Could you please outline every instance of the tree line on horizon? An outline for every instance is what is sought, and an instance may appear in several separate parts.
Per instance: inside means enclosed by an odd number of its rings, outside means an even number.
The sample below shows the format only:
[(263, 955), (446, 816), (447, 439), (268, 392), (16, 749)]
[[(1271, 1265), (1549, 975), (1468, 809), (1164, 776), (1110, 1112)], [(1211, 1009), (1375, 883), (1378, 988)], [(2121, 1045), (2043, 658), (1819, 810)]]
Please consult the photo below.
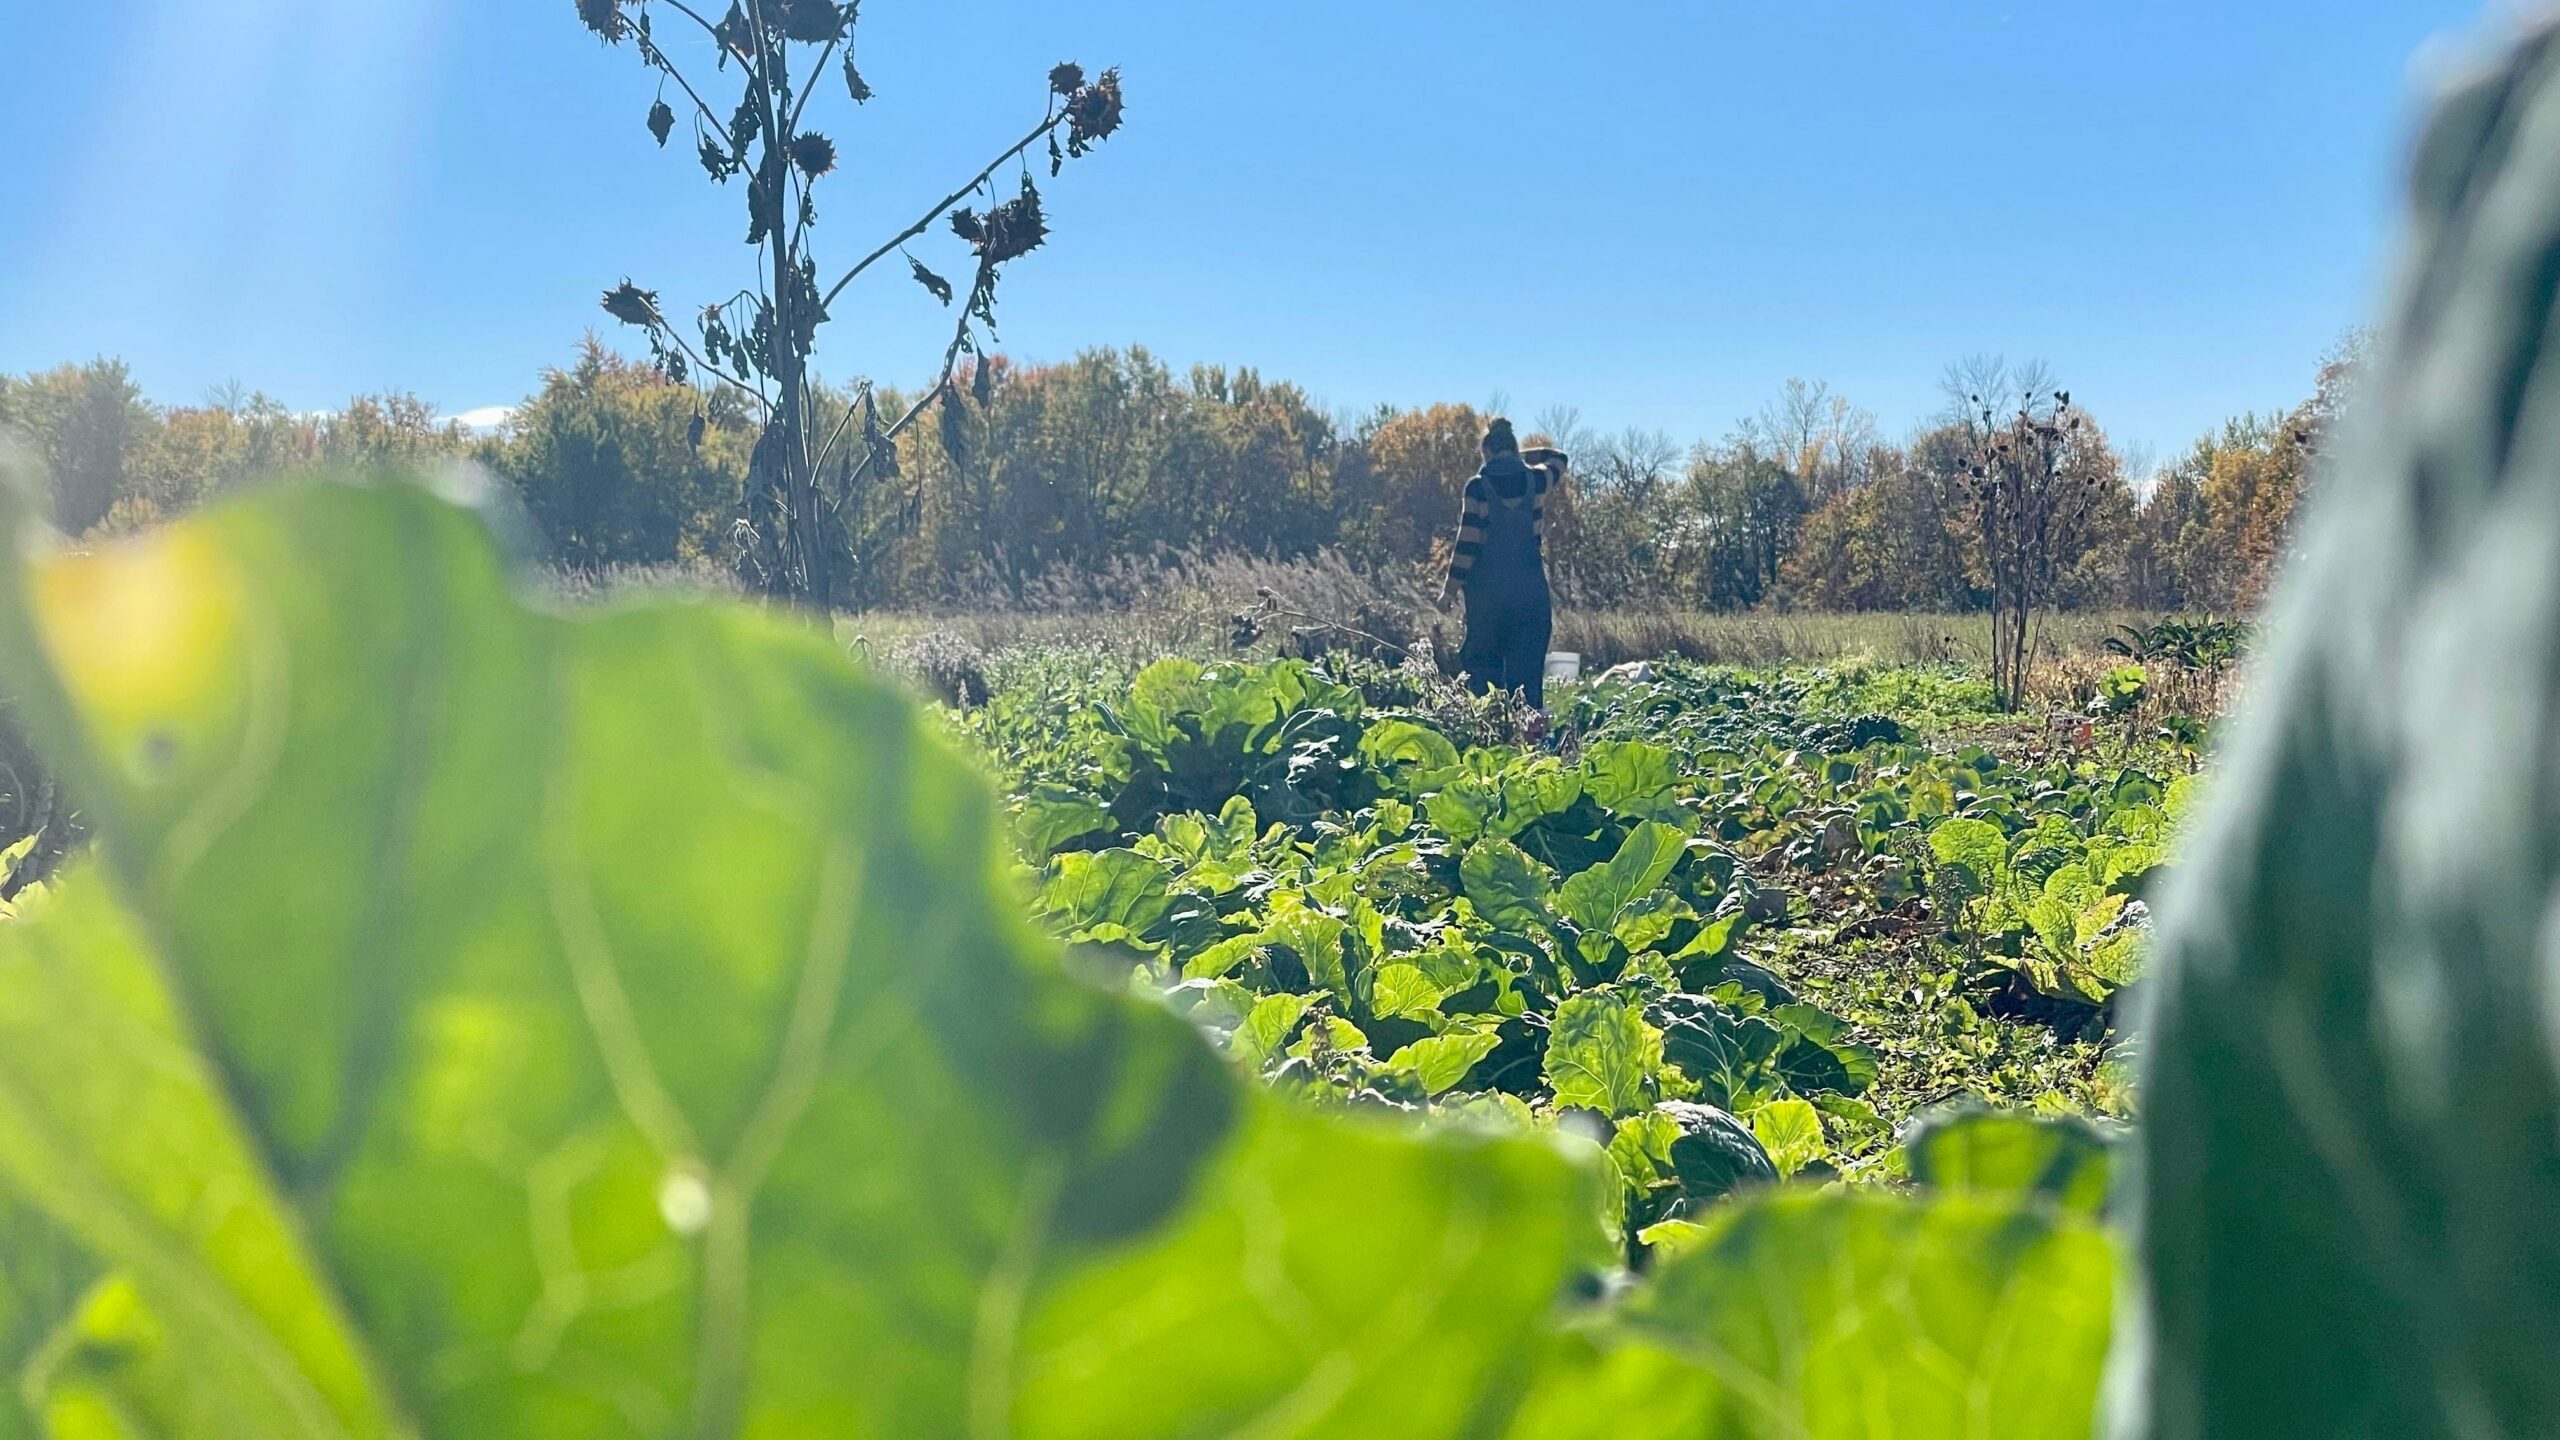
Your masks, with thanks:
[[(1329, 552), (1370, 573), (1421, 572), (1443, 561), (1487, 412), (1451, 403), (1340, 418), (1292, 383), (1207, 364), (1180, 374), (1141, 348), (1028, 367), (992, 357), (979, 404), (934, 434), (910, 432), (872, 467), (889, 479), (864, 490), (864, 513), (834, 515), (854, 563), (833, 600), (844, 608), (1015, 608), (1100, 592), (1099, 578), (1232, 553), (1285, 561)], [(301, 414), (234, 385), (191, 405), (154, 405), (115, 359), (0, 378), (0, 424), (46, 473), (57, 524), (72, 535), (120, 533), (172, 516), (260, 476), (316, 466), (476, 461), (514, 488), (551, 562), (572, 570), (675, 566), (708, 573), (733, 566), (757, 422), (737, 395), (676, 383), (590, 338), (493, 434), (475, 434), (410, 395), (366, 396), (329, 415)], [(1550, 567), (1563, 602), (1591, 609), (1974, 611), (1991, 603), (1990, 572), (1965, 478), (1980, 441), (1972, 415), (2053, 392), (2042, 370), (1975, 361), (1948, 370), (1949, 411), (1898, 439), (1826, 385), (1797, 381), (1721, 438), (1683, 445), (1659, 431), (1592, 434), (1569, 408), (1524, 418), (1521, 428), (1572, 453), (1573, 478), (1549, 516)], [(2288, 412), (2238, 416), (2146, 475), (2092, 424), (2061, 462), (2098, 497), (2053, 538), (2056, 606), (2234, 613), (2255, 607), (2286, 547), (2292, 515), (2359, 362), (2363, 343), (2353, 336), (2320, 365), (2309, 396)], [(821, 410), (850, 404), (850, 387), (821, 391)]]

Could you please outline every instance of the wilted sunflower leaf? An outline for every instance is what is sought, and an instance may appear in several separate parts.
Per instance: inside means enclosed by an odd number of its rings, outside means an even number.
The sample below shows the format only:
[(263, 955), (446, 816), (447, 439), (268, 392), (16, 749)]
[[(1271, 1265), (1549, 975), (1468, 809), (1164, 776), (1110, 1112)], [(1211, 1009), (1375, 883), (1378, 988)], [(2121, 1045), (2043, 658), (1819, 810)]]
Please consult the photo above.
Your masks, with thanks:
[(914, 278), (946, 306), (953, 300), (953, 289), (950, 282), (911, 256), (910, 260)]
[(648, 128), (659, 145), (663, 148), (668, 142), (675, 124), (675, 116), (671, 107), (662, 99), (653, 104), (648, 116)]
[(844, 63), (844, 76), (850, 97), (857, 103), (864, 103), (873, 97), (873, 91), (859, 72), (854, 58), (849, 52)]

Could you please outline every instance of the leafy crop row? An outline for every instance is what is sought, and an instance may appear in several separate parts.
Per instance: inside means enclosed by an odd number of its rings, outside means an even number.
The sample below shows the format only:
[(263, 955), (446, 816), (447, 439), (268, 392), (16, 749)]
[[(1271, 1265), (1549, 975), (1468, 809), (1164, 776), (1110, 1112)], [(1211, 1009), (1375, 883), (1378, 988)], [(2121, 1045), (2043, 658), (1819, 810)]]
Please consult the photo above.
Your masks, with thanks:
[(1870, 1103), (1881, 1059), (1858, 1025), (1801, 997), (1745, 943), (1786, 929), (1803, 886), (1853, 884), (1872, 902), (1934, 926), (1935, 947), (2053, 1000), (2099, 1006), (2138, 974), (2142, 889), (2165, 860), (2170, 788), (2137, 769), (2004, 761), (1978, 746), (1933, 749), (1893, 716), (1841, 710), (1834, 677), (1758, 677), (1675, 668), (1658, 680), (1586, 691), (1563, 718), (1562, 752), (1458, 743), (1428, 719), (1301, 662), (1208, 666), (1167, 659), (1121, 686), (1035, 687), (1036, 717), (997, 702), (962, 721), (1012, 778), (1016, 829), (1036, 863), (1039, 906), (1059, 933), (1132, 965), (1248, 1068), (1296, 1094), (1519, 1123), (1596, 1121), (1625, 1189), (1617, 1223), (1634, 1253), (1741, 1185), (1902, 1165), (1891, 1136), (1906, 1116)]

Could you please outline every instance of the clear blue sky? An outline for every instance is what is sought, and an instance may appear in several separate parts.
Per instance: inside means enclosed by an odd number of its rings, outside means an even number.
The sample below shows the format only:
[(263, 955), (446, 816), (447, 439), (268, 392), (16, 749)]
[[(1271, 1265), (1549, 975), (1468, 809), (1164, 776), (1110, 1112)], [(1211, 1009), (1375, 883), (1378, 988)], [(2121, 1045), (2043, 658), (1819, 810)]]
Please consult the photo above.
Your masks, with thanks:
[[(2318, 354), (2373, 309), (2387, 276), (2399, 178), (2430, 37), (2474, 31), (2477, 0), (1342, 0), (1246, 4), (1175, 0), (868, 0), (860, 38), (874, 103), (833, 107), (844, 156), (821, 231), (837, 259), (854, 257), (1037, 117), (1043, 72), (1061, 58), (1126, 69), (1129, 127), (1050, 188), (1055, 240), (1011, 271), (1002, 307), (1004, 349), (1028, 361), (1136, 342), (1175, 362), (1253, 364), (1341, 408), (1506, 396), (1518, 412), (1571, 402), (1593, 423), (1715, 435), (1798, 376), (1826, 379), (1898, 430), (1932, 410), (1943, 365), (1969, 352), (2043, 358), (2121, 436), (2169, 452), (2234, 410), (2284, 405), (2306, 392)], [(564, 0), (7, 0), (0, 4), (0, 122), (15, 139), (0, 224), (0, 372), (119, 354), (156, 398), (187, 401), (232, 378), (309, 409), (382, 388), (413, 390), (453, 413), (517, 400), (602, 317), (594, 297), (627, 273), (683, 311), (745, 280), (739, 197), (710, 187), (682, 145), (659, 152), (641, 125), (654, 89), (628, 50), (603, 49)], [(929, 297), (886, 267), (839, 310), (820, 357), (829, 374), (925, 375), (947, 324)]]

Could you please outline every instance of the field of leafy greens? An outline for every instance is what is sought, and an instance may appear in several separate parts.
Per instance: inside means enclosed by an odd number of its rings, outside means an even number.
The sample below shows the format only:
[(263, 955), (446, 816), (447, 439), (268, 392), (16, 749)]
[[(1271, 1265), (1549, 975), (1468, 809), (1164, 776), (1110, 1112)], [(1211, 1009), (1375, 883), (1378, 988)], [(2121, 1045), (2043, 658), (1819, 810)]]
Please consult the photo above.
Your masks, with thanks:
[[(151, 1436), (1466, 1436), (2087, 1433), (2111, 1322), (2115, 1248), (2102, 1224), (2109, 1141), (2088, 1125), (1944, 1110), (1888, 1139), (1882, 1043), (1747, 957), (1803, 904), (1780, 887), (1842, 876), (1907, 910), (1947, 879), (1918, 856), (1958, 811), (2102, 835), (2132, 791), (1931, 752), (1852, 719), (1825, 746), (1781, 750), (1787, 689), (1695, 675), (1577, 709), (1571, 759), (1469, 747), (1301, 668), (1148, 671), (1119, 706), (1060, 706), (1054, 740), (1007, 754), (1042, 861), (1045, 918), (1088, 939), (1075, 965), (1024, 920), (1020, 849), (963, 746), (804, 627), (724, 606), (663, 602), (574, 617), (525, 608), (472, 516), (416, 488), (324, 485), (268, 492), (126, 546), (19, 563), (0, 590), (0, 671), (95, 816), (101, 847), (0, 931), (0, 1361), (19, 1377), (0, 1434)], [(1753, 1186), (1892, 1156), (1908, 1185)], [(2016, 857), (1967, 883), (2024, 895)], [(961, 722), (1018, 739), (1026, 706)]]
[(2164, 871), (2169, 826), (2193, 785), (2194, 751), (2127, 726), (2084, 744), (1977, 744), (1996, 729), (1983, 688), (1954, 672), (1756, 674), (1685, 667), (1579, 690), (1542, 745), (1482, 743), (1482, 715), (1424, 702), (1430, 682), (1364, 665), (1158, 663), (1131, 677), (1089, 657), (1032, 655), (1001, 668), (991, 702), (956, 719), (1006, 774), (1041, 913), (1057, 931), (1166, 997), (1243, 1066), (1292, 1095), (1534, 1128), (1560, 1124), (1605, 1144), (1625, 1196), (1607, 1217), (1639, 1264), (1652, 1241), (1683, 1238), (1729, 1192), (1781, 1178), (1887, 1180), (1909, 1175), (1899, 1138), (1928, 1106), (1975, 1101), (2106, 1118), (2126, 1109), (2121, 1066), (2107, 1051), (2114, 998), (2139, 976), (2145, 889)]

